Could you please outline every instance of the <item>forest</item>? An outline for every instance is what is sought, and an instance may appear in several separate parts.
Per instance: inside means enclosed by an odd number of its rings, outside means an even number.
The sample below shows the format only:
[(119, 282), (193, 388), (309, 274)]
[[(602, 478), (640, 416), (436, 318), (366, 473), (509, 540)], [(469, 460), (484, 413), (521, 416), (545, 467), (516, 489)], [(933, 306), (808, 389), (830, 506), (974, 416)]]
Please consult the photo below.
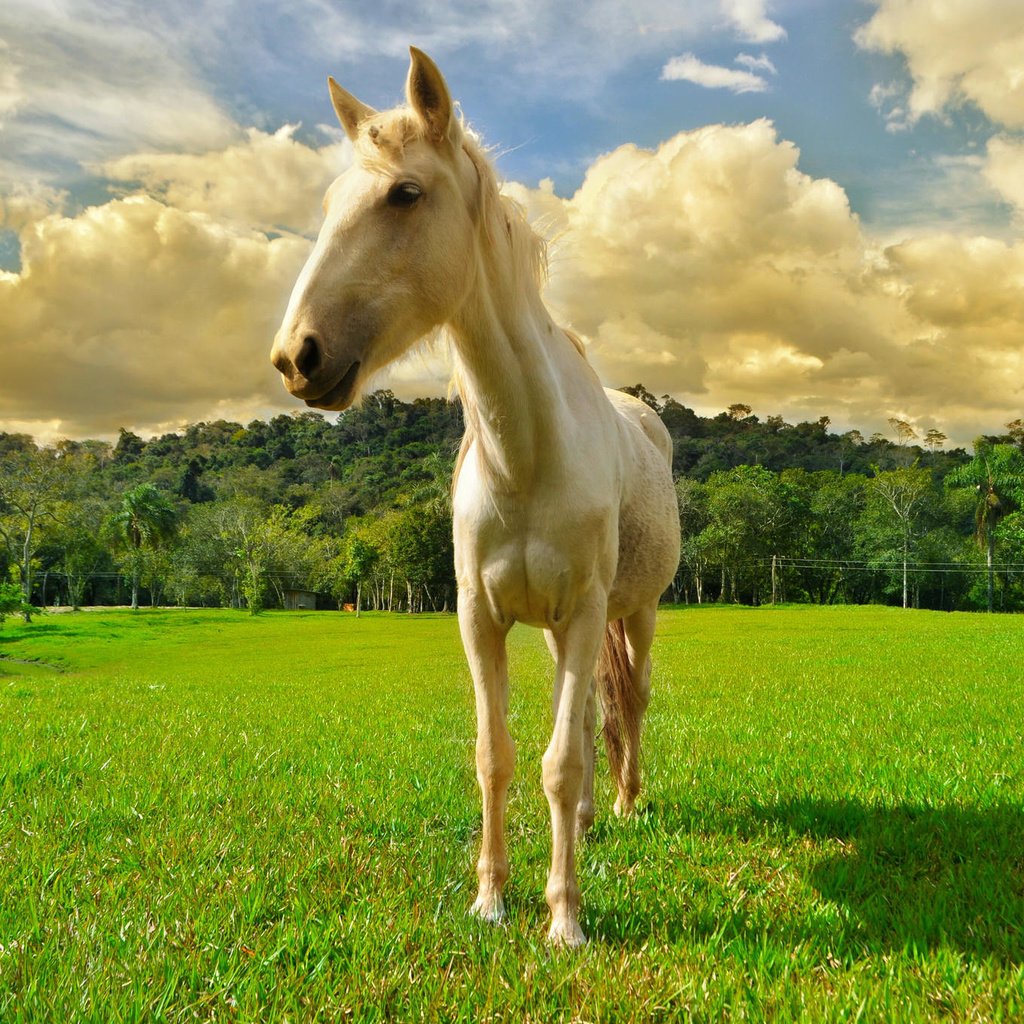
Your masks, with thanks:
[[(142, 604), (247, 608), (251, 613), (286, 605), (299, 592), (322, 608), (452, 611), (455, 599), (451, 536), (450, 477), (463, 427), (459, 404), (437, 398), (402, 402), (389, 391), (377, 391), (333, 421), (307, 411), (248, 423), (203, 422), (147, 440), (123, 428), (116, 441), (80, 440), (41, 446), (26, 434), (0, 434), (0, 616), (51, 606)], [(740, 602), (880, 603), (948, 610), (1018, 610), (1024, 607), (1024, 423), (1020, 419), (976, 440), (971, 451), (946, 447), (947, 438), (935, 429), (920, 438), (908, 422), (890, 420), (890, 435), (829, 432), (829, 417), (790, 425), (777, 415), (761, 419), (741, 403), (709, 418), (638, 384), (624, 389), (652, 406), (672, 434), (682, 534), (682, 561), (666, 600), (679, 603)]]

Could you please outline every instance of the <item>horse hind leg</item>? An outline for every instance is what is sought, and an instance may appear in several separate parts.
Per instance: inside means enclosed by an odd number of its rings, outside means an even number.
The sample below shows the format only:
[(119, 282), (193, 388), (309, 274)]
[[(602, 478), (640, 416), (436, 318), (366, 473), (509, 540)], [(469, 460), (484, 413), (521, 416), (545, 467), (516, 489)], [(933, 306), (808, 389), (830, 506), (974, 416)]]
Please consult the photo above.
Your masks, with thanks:
[(610, 765), (618, 789), (614, 809), (617, 816), (632, 814), (640, 788), (640, 744), (642, 721), (649, 702), (651, 668), (650, 649), (653, 641), (656, 617), (656, 606), (651, 606), (623, 619), (608, 624), (599, 670), (599, 676), (604, 718), (604, 737)]

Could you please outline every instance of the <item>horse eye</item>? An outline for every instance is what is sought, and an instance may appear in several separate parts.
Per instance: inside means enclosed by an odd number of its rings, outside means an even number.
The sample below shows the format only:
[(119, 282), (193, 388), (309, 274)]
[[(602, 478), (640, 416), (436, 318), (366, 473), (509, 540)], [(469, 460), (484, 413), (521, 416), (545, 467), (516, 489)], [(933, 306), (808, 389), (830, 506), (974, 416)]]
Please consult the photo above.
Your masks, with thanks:
[(421, 197), (423, 193), (419, 186), (411, 182), (403, 182), (393, 187), (388, 194), (387, 198), (389, 205), (406, 208), (413, 206)]

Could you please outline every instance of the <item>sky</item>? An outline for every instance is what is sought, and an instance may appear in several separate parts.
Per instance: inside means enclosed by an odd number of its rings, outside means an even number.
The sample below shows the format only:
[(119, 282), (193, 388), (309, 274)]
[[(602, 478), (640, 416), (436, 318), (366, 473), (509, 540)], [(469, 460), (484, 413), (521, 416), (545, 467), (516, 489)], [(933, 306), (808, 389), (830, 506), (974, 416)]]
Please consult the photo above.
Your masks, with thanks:
[[(401, 102), (411, 43), (435, 57), (468, 123), (488, 142), (505, 185), (550, 244), (549, 307), (585, 338), (589, 358), (608, 387), (639, 383), (710, 416), (737, 402), (793, 422), (829, 415), (833, 429), (889, 434), (891, 418), (943, 432), (958, 445), (1024, 416), (1024, 4), (1017, 0), (535, 0), (288, 0), (5, 0), (0, 7), (0, 430), (56, 438), (114, 437), (122, 426), (149, 437), (203, 419), (249, 420), (304, 409), (283, 388), (267, 357), (290, 291), (318, 231), (323, 191), (352, 158), (327, 98), (327, 74), (378, 109)], [(406, 398), (447, 392), (444, 353), (413, 355), (374, 382)]]

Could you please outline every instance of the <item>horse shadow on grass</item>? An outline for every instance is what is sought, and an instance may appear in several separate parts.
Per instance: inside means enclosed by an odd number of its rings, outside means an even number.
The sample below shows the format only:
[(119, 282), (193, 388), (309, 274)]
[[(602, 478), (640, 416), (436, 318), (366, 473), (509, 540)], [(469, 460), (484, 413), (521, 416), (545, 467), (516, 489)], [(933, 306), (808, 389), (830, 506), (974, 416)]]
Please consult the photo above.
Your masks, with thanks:
[[(1024, 964), (1024, 808), (1007, 803), (973, 807), (914, 804), (875, 805), (851, 799), (829, 800), (810, 797), (750, 806), (748, 810), (712, 823), (682, 807), (662, 816), (653, 805), (646, 811), (659, 831), (729, 836), (764, 847), (797, 846), (797, 851), (782, 854), (783, 870), (799, 874), (832, 913), (784, 914), (778, 918), (731, 905), (727, 897), (691, 903), (655, 900), (625, 917), (610, 906), (593, 923), (613, 941), (643, 943), (655, 928), (671, 939), (741, 936), (759, 928), (780, 943), (810, 941), (841, 956), (857, 957), (886, 950), (907, 950), (920, 954), (943, 946), (973, 959), (989, 958), (1007, 964)], [(805, 840), (820, 844), (817, 857)]]

